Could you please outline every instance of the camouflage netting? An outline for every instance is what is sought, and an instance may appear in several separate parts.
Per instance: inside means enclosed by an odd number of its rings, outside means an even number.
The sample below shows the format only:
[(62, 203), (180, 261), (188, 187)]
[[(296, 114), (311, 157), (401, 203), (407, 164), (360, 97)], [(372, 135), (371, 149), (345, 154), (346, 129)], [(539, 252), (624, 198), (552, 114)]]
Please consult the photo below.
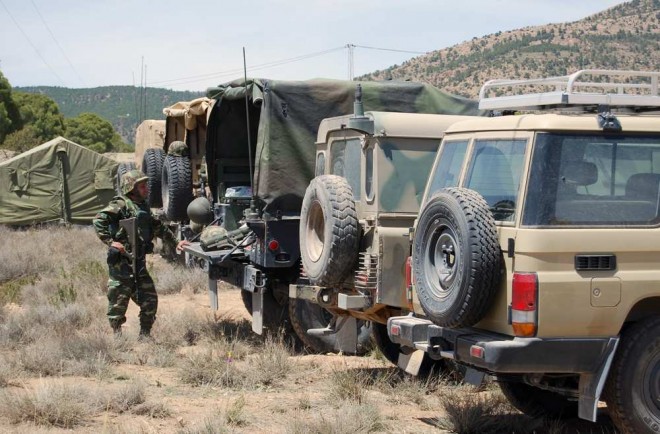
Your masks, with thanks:
[(478, 115), (477, 102), (448, 94), (430, 85), (410, 82), (365, 82), (318, 79), (306, 81), (284, 81), (260, 79), (235, 81), (207, 90), (207, 97), (217, 100), (209, 116), (206, 156), (209, 167), (209, 178), (214, 198), (222, 194), (221, 188), (250, 185), (247, 163), (248, 158), (245, 93), (248, 92), (252, 157), (256, 164), (254, 176), (254, 192), (264, 211), (273, 214), (278, 211), (285, 214), (298, 212), (307, 186), (314, 175), (315, 143), (319, 124), (323, 118), (352, 114), (356, 84), (362, 84), (364, 111), (379, 111), (467, 115)]

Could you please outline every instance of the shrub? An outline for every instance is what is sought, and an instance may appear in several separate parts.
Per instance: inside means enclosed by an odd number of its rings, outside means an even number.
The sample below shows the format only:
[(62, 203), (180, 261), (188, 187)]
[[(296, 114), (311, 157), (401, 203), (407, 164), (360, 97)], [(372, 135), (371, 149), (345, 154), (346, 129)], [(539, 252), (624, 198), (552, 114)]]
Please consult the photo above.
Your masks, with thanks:
[(91, 402), (91, 393), (86, 389), (79, 386), (69, 386), (54, 384), (42, 384), (34, 390), (26, 390), (21, 393), (7, 392), (0, 395), (0, 414), (8, 418), (11, 423), (32, 422), (38, 425), (44, 425), (70, 429), (83, 423), (93, 412), (95, 408)]

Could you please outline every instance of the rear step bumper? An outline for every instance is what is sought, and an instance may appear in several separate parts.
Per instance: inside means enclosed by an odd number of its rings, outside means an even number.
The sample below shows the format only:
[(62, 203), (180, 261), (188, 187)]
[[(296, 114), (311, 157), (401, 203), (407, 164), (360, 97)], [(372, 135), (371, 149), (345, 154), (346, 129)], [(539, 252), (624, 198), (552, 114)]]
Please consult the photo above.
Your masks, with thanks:
[[(388, 333), (392, 342), (408, 347), (422, 350), (429, 353), (436, 358), (442, 357), (454, 359), (458, 362), (492, 373), (589, 373), (596, 372), (610, 351), (611, 338), (516, 338), (472, 328), (462, 329), (452, 329), (438, 326), (427, 320), (410, 316), (388, 318)], [(480, 356), (470, 355), (474, 345), (474, 352)]]

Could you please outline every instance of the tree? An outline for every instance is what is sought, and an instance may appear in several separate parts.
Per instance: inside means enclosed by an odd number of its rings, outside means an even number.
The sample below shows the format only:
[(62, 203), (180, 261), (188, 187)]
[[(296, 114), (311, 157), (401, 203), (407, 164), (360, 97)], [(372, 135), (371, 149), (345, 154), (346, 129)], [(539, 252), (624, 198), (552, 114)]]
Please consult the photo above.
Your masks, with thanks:
[(22, 121), (24, 126), (31, 126), (34, 133), (42, 143), (58, 136), (64, 135), (65, 130), (64, 117), (60, 112), (57, 103), (47, 96), (42, 94), (15, 92), (14, 99), (19, 107)]
[(100, 153), (110, 152), (118, 149), (123, 142), (110, 123), (94, 113), (81, 113), (79, 116), (65, 120), (66, 132), (66, 137), (70, 140), (81, 145)]
[(21, 128), (22, 124), (18, 107), (13, 98), (11, 85), (0, 71), (0, 144), (4, 142), (6, 135), (11, 133)]
[(42, 141), (31, 126), (25, 126), (25, 127), (6, 136), (2, 147), (11, 150), (21, 153), (26, 151), (42, 143)]

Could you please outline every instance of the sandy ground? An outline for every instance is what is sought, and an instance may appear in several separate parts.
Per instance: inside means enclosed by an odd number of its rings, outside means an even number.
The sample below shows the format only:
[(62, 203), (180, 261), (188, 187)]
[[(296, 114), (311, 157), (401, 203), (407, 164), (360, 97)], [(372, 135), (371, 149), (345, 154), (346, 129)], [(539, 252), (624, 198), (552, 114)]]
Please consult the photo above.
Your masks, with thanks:
[[(11, 383), (7, 389), (34, 388), (46, 382), (86, 385), (102, 394), (108, 394), (134, 381), (146, 382), (146, 397), (149, 402), (162, 403), (169, 412), (168, 416), (159, 418), (107, 411), (101, 412), (73, 430), (38, 427), (28, 424), (12, 424), (6, 419), (0, 418), (0, 433), (66, 432), (87, 433), (160, 433), (199, 432), (205, 421), (214, 416), (222, 417), (239, 398), (245, 400), (242, 416), (246, 423), (236, 426), (229, 426), (229, 432), (250, 433), (268, 433), (291, 432), (291, 420), (321, 415), (330, 421), (337, 417), (337, 409), (341, 403), (333, 401), (329, 392), (334, 373), (343, 370), (360, 370), (366, 372), (387, 373), (397, 369), (387, 363), (372, 357), (356, 357), (333, 354), (295, 354), (288, 359), (294, 369), (281, 384), (252, 390), (231, 390), (218, 387), (188, 385), (181, 382), (177, 368), (161, 368), (138, 363), (114, 365), (110, 377), (101, 379), (77, 377), (21, 379)], [(432, 422), (443, 415), (437, 393), (408, 400), (380, 390), (369, 389), (366, 394), (366, 401), (376, 406), (384, 422), (382, 432), (411, 433), (446, 432), (435, 427)], [(201, 316), (212, 315), (207, 293), (161, 295), (158, 322), (165, 324), (168, 317), (186, 309), (193, 310)], [(250, 318), (242, 304), (239, 291), (223, 289), (220, 293), (220, 307), (216, 315), (239, 320)], [(612, 426), (593, 426), (580, 421), (563, 426), (558, 432), (614, 433)], [(137, 307), (131, 303), (124, 333), (130, 335), (138, 332)], [(201, 344), (191, 347), (183, 347), (177, 350), (183, 358), (187, 351), (205, 351)], [(154, 338), (158, 343), (158, 327), (154, 327)]]

